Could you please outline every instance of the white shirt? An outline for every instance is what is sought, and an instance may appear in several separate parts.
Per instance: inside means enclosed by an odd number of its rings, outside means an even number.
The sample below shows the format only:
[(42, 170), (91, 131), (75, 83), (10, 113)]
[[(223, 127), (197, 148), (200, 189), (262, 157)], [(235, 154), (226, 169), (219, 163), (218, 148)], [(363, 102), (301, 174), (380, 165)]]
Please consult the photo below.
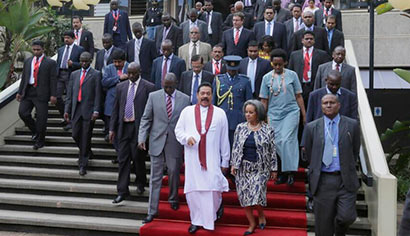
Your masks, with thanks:
[[(172, 58), (174, 54), (172, 54), (168, 57), (167, 64), (167, 73), (169, 72), (170, 66), (172, 59)], [(164, 66), (165, 60), (165, 56), (163, 56), (163, 61), (161, 67), (161, 73), (162, 71)]]
[[(250, 57), (249, 60), (247, 70), (247, 76), (250, 78), (251, 82), (252, 93), (254, 92), (255, 88), (255, 81), (257, 66), (257, 58), (254, 60), (253, 61)], [(252, 73), (251, 68), (252, 65), (254, 65), (254, 67), (253, 74), (250, 73)]]
[[(78, 31), (78, 36), (79, 37), (75, 38), (74, 43), (78, 45), (80, 44), (80, 41), (82, 34), (83, 29), (81, 27)], [(74, 30), (74, 35), (76, 35), (76, 31), (78, 30)]]
[[(32, 60), (31, 67), (30, 78), (29, 83), (30, 85), (34, 85), (35, 81), (34, 76), (34, 70), (36, 59), (35, 55)], [(44, 54), (43, 54), (38, 58), (39, 62), (39, 68), (44, 57)]]
[[(69, 47), (68, 52), (67, 63), (69, 59), (70, 61), (70, 57), (72, 49), (74, 44), (70, 44), (72, 45), (67, 45), (64, 47), (64, 51), (62, 57), (61, 56), (62, 60), (61, 61), (60, 68), (64, 68), (63, 64), (63, 60), (65, 56), (67, 48), (67, 46)], [(68, 69), (68, 64), (67, 67)]]
[[(270, 21), (270, 29), (269, 33), (270, 31), (270, 36), (274, 35), (273, 34), (274, 26), (274, 21), (272, 21), (274, 20)], [(266, 19), (265, 21), (265, 33), (267, 32), (268, 24), (269, 23)]]
[[(135, 116), (134, 111), (135, 113), (134, 104), (133, 102), (132, 104), (132, 118), (128, 119), (127, 120), (124, 116), (124, 121), (126, 122), (130, 122), (135, 121)], [(137, 88), (138, 90), (138, 86), (141, 79), (141, 78), (140, 76), (137, 80), (137, 81), (133, 82), (135, 83), (134, 90), (134, 99), (135, 99)], [(129, 80), (129, 85), (127, 94), (127, 98), (128, 98), (128, 94), (130, 93), (132, 86), (133, 81)]]
[[(333, 59), (332, 64), (332, 70), (336, 70), (336, 66), (337, 64)], [(342, 68), (342, 63), (340, 63), (339, 66), (339, 72), (341, 72)]]
[[(196, 91), (194, 91), (195, 76), (196, 74), (197, 73), (193, 72), (192, 80), (191, 89), (191, 102), (194, 95), (195, 97), (196, 95)], [(198, 75), (198, 87), (201, 83), (202, 79), (202, 69), (201, 71)]]
[[(309, 48), (308, 51), (310, 61), (309, 62), (310, 68), (308, 72), (309, 81), (306, 82), (310, 82), (312, 78), (311, 79), (312, 67), (312, 55), (314, 46), (313, 48), (313, 46)], [(304, 60), (307, 48), (305, 47), (303, 47), (303, 58)], [(305, 82), (304, 80), (301, 81)]]
[[(237, 28), (233, 28), (233, 37), (235, 40), (235, 36), (238, 29)], [(239, 28), (239, 39), (240, 37), (241, 33), (243, 29), (243, 26)]]
[(210, 15), (209, 16), (208, 32), (208, 34), (212, 34), (211, 21), (212, 23), (212, 15), (213, 11), (210, 12), (206, 14)]
[(194, 27), (192, 26), (197, 26), (198, 28), (197, 20), (194, 22), (193, 23), (190, 19), (189, 22), (190, 28)]
[[(214, 75), (215, 73), (215, 63), (218, 62), (214, 59), (212, 59), (212, 71)], [(219, 72), (221, 73), (222, 67), (222, 60), (219, 60), (218, 63)]]
[[(337, 95), (338, 97), (341, 96), (341, 90), (340, 87), (336, 93), (336, 97)], [(332, 92), (328, 89), (327, 85), (326, 88), (327, 94), (331, 94)]]
[(301, 17), (298, 18), (300, 19), (297, 19), (293, 17), (293, 20), (294, 32), (299, 31), (297, 30), (301, 29)]

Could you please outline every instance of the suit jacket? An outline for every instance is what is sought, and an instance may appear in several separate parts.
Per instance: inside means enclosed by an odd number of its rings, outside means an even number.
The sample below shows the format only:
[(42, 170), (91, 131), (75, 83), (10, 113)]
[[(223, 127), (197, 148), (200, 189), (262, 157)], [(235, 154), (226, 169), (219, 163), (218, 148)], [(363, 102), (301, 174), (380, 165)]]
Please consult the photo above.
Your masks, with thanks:
[[(155, 84), (155, 89), (159, 90), (160, 89), (162, 88), (161, 82), (162, 78), (162, 72), (163, 56), (159, 56), (154, 60), (152, 70), (150, 83), (151, 82)], [(169, 67), (169, 71), (167, 72), (171, 72), (176, 75), (178, 82), (180, 79), (181, 75), (185, 70), (186, 72), (186, 65), (184, 60), (178, 57), (174, 54), (172, 57), (171, 63)]]
[(242, 57), (242, 58), (247, 56), (247, 51), (248, 43), (252, 40), (256, 40), (255, 36), (253, 32), (253, 31), (247, 29), (243, 27), (241, 32), (240, 34), (239, 41), (237, 45), (234, 44), (234, 33), (233, 28), (232, 28), (228, 30), (224, 31), (222, 38), (222, 43), (224, 50), (225, 55), (237, 55)]
[[(197, 25), (199, 29), (200, 35), (200, 41), (205, 42), (206, 42), (209, 40), (208, 33), (208, 28), (207, 23), (201, 20), (197, 20)], [(180, 27), (182, 30), (183, 40), (183, 44), (185, 44), (189, 42), (190, 40), (190, 36), (189, 38), (190, 32), (190, 20), (187, 20), (182, 23), (181, 23)]]
[[(73, 63), (71, 67), (68, 67), (69, 75), (73, 71), (80, 69), (81, 67), (79, 60), (81, 53), (85, 51), (84, 50), (82, 47), (75, 44), (73, 44), (73, 49), (72, 47), (71, 53), (69, 58)], [(59, 70), (61, 66), (61, 63), (63, 58), (64, 52), (66, 49), (66, 44), (58, 49), (57, 64), (56, 68), (57, 72), (57, 78), (59, 75)]]
[[(145, 79), (149, 80), (151, 73), (152, 63), (154, 59), (158, 56), (156, 48), (155, 43), (154, 41), (144, 37), (141, 37), (142, 42), (141, 43), (139, 55), (139, 60), (141, 68), (141, 77)], [(127, 60), (130, 64), (132, 62), (135, 60), (135, 45), (136, 39), (133, 39), (129, 41), (128, 40), (126, 48)]]
[(344, 33), (336, 29), (334, 29), (333, 34), (331, 39), (329, 51), (328, 50), (329, 55), (332, 55), (332, 53), (337, 46), (343, 46), (344, 48)]
[[(340, 88), (341, 95), (337, 95), (341, 105), (339, 112), (340, 114), (348, 117), (354, 119), (358, 119), (358, 112), (357, 107), (358, 107), (356, 94), (344, 88)], [(306, 121), (309, 122), (317, 119), (323, 116), (321, 104), (321, 100), (323, 96), (327, 94), (327, 90), (325, 86), (324, 88), (318, 89), (310, 93), (309, 98), (307, 109), (306, 117)]]
[[(178, 90), (189, 96), (194, 95), (192, 96), (196, 96), (196, 91), (192, 91), (192, 86), (193, 72), (194, 71), (190, 70), (182, 73), (181, 78), (179, 84)], [(201, 84), (205, 82), (212, 84), (214, 79), (214, 75), (211, 72), (203, 70), (202, 69)], [(191, 104), (191, 98), (189, 101), (190, 101)], [(194, 92), (193, 94), (191, 93)]]
[[(245, 12), (243, 12), (245, 16), (243, 24), (244, 29), (245, 28), (251, 30), (254, 24), (254, 20), (253, 15)], [(232, 23), (233, 18), (233, 14), (229, 14), (226, 18), (224, 22), (223, 29), (223, 31), (225, 31), (233, 27), (233, 21)]]
[(293, 16), (291, 19), (287, 20), (284, 24), (286, 28), (287, 36), (287, 42), (288, 50), (290, 50), (292, 42), (291, 40), (293, 39), (294, 31), (294, 27)]
[[(83, 82), (81, 86), (81, 111), (77, 111), (81, 113), (82, 119), (86, 120), (90, 120), (92, 116), (93, 112), (100, 112), (102, 92), (101, 91), (101, 72), (94, 69), (90, 68), (85, 77)], [(73, 72), (70, 76), (70, 80), (69, 85), (67, 90), (67, 94), (65, 104), (65, 113), (71, 114), (71, 119), (75, 122), (73, 119), (77, 109), (79, 89), (80, 87), (81, 73), (82, 69)]]
[[(287, 51), (288, 44), (287, 39), (287, 35), (286, 28), (284, 24), (278, 22), (274, 22), (273, 32), (271, 32), (272, 37), (273, 36), (276, 46), (276, 47), (281, 48)], [(266, 29), (267, 25), (265, 21), (263, 21), (255, 24), (253, 30), (255, 34), (256, 39), (259, 43), (261, 41), (262, 37), (266, 35)]]
[[(99, 49), (96, 55), (95, 68), (95, 69), (100, 71), (103, 72), (104, 66), (104, 61), (105, 49)], [(111, 51), (107, 61), (107, 65), (111, 64), (113, 63), (112, 54), (114, 51), (120, 49), (114, 46), (113, 45), (113, 49)]]
[[(341, 63), (341, 72), (342, 78), (341, 87), (345, 88), (357, 94), (357, 90), (356, 77), (355, 68), (345, 63)], [(319, 66), (316, 77), (314, 87), (314, 89), (318, 89), (326, 86), (325, 80), (327, 76), (332, 69), (332, 61), (326, 63)]]
[[(255, 76), (255, 90), (253, 94), (254, 99), (255, 98), (259, 98), (259, 94), (262, 81), (264, 75), (268, 73), (273, 69), (271, 65), (270, 61), (268, 61), (259, 57), (257, 59), (257, 64)], [(240, 63), (239, 73), (247, 75), (247, 71), (249, 62), (249, 57), (245, 57), (247, 58), (242, 59)]]
[[(222, 31), (223, 23), (222, 14), (218, 12), (212, 11), (211, 23), (211, 27), (212, 31), (211, 37), (208, 38), (208, 43), (212, 45), (210, 46), (213, 46), (221, 42), (223, 30)], [(205, 13), (203, 13), (199, 19), (205, 22), (206, 22), (207, 14)], [(210, 33), (210, 31), (209, 33), (207, 29), (208, 35), (209, 37)]]
[(166, 109), (166, 94), (164, 90), (159, 90), (149, 94), (148, 100), (141, 120), (139, 129), (138, 142), (146, 142), (149, 135), (149, 154), (152, 156), (159, 156), (164, 149), (166, 144), (173, 148), (172, 152), (170, 154), (178, 158), (183, 157), (183, 146), (176, 140), (175, 133), (175, 127), (181, 112), (185, 107), (190, 105), (190, 100), (188, 96), (177, 90), (175, 94), (175, 104), (172, 110), (172, 115), (169, 120)]
[(263, 21), (264, 19), (264, 13), (265, 7), (270, 5), (271, 3), (271, 1), (269, 0), (257, 0), (255, 4), (254, 12), (254, 16), (255, 16), (257, 21)]
[[(345, 189), (350, 192), (355, 192), (359, 187), (358, 177), (356, 171), (356, 163), (359, 155), (360, 145), (360, 133), (359, 126), (357, 121), (348, 117), (341, 115), (339, 125), (339, 140), (338, 144), (341, 176)], [(324, 118), (322, 117), (306, 125), (304, 131), (304, 137), (305, 143), (304, 145), (307, 157), (310, 163), (309, 168), (309, 182), (310, 190), (313, 196), (315, 195), (318, 188), (319, 181), (321, 174), (322, 161), (324, 146)]]
[[(203, 70), (213, 73), (214, 73), (213, 68), (214, 67), (212, 63), (212, 59), (204, 65)], [(220, 72), (220, 74), (222, 74), (226, 73), (226, 67), (225, 62), (221, 59), (220, 61), (222, 66)]]
[[(120, 33), (121, 43), (126, 43), (127, 41), (132, 39), (132, 34), (128, 15), (125, 11), (121, 10), (117, 10), (119, 11), (118, 28)], [(111, 11), (105, 15), (104, 24), (104, 29), (103, 34), (108, 33), (112, 35), (113, 35), (114, 17), (113, 19), (112, 11)]]
[[(336, 16), (336, 29), (343, 31), (342, 28), (342, 18), (341, 11), (332, 7), (331, 10), (331, 14), (335, 16)], [(325, 27), (324, 20), (323, 22), (324, 16), (324, 9), (320, 9), (315, 12), (315, 25), (322, 27)]]
[[(49, 58), (44, 55), (43, 59), (40, 64), (38, 73), (37, 78), (37, 85), (36, 89), (37, 95), (38, 100), (42, 102), (48, 102), (51, 96), (56, 96), (56, 87), (57, 81), (56, 72), (55, 68), (57, 67), (55, 61)], [(24, 99), (27, 91), (26, 91), (29, 84), (31, 72), (32, 61), (34, 57), (29, 57), (31, 58), (26, 59), (24, 63), (23, 70), (18, 92), (22, 97)]]
[[(104, 69), (104, 71), (103, 76), (101, 81), (102, 87), (106, 92), (106, 94), (104, 106), (104, 115), (111, 116), (113, 105), (116, 95), (116, 90), (115, 88), (118, 83), (121, 82), (116, 68), (114, 64), (108, 64)], [(123, 69), (123, 73), (126, 74), (127, 73), (127, 69), (129, 64), (126, 62), (124, 65)]]
[(83, 29), (81, 33), (80, 42), (80, 44), (79, 45), (84, 48), (84, 50), (90, 53), (91, 53), (92, 56), (94, 56), (94, 51), (95, 51), (94, 47), (94, 43), (93, 36), (92, 32), (88, 31)]
[[(178, 49), (181, 45), (182, 47), (183, 41), (182, 30), (178, 27), (173, 24), (171, 24), (170, 28), (166, 37), (166, 39), (170, 39), (172, 41), (173, 45), (173, 51), (174, 53), (178, 53)], [(164, 26), (160, 25), (161, 26), (157, 26), (156, 30), (155, 39), (158, 55), (160, 55), (159, 51), (160, 53), (161, 44), (163, 40), (163, 36)]]
[[(315, 42), (314, 46), (315, 48), (323, 50), (327, 52), (329, 51), (329, 47), (327, 37), (327, 33), (325, 29), (320, 27), (315, 26), (314, 28), (315, 38)], [(304, 27), (298, 31), (294, 33), (292, 38), (291, 41), (291, 45), (290, 52), (295, 51), (303, 48), (302, 42), (303, 34), (305, 31)]]
[(280, 8), (279, 12), (275, 12), (275, 21), (278, 22), (283, 23), (288, 20), (292, 18), (292, 14), (291, 13), (288, 9), (282, 8)]
[[(198, 54), (203, 58), (203, 63), (207, 63), (210, 59), (211, 61), (211, 56), (212, 48), (210, 44), (202, 42), (203, 41), (198, 41), (197, 43), (199, 46), (199, 50)], [(178, 54), (180, 58), (184, 60), (186, 64), (186, 68), (192, 68), (191, 65), (190, 57), (189, 56), (190, 52), (189, 47), (190, 42), (189, 42), (185, 44), (178, 49)]]
[(292, 70), (296, 72), (302, 85), (303, 92), (302, 94), (306, 105), (308, 98), (309, 94), (313, 89), (314, 85), (317, 71), (319, 66), (320, 65), (329, 61), (331, 57), (325, 51), (315, 48), (314, 47), (312, 54), (311, 77), (311, 83), (304, 83), (303, 80), (304, 58), (303, 49), (296, 51), (292, 52), (290, 58), (289, 62), (288, 69)]
[[(112, 114), (110, 120), (110, 131), (114, 131), (118, 140), (122, 139), (123, 133), (124, 119), (124, 115), (127, 98), (129, 86), (129, 79), (118, 84), (115, 89), (117, 95), (114, 100)], [(143, 79), (140, 79), (135, 96), (134, 101), (134, 114), (135, 120), (134, 124), (135, 132), (134, 134), (136, 139), (138, 138), (140, 122), (141, 118), (143, 115), (148, 98), (149, 94), (154, 90), (154, 85), (151, 83)]]

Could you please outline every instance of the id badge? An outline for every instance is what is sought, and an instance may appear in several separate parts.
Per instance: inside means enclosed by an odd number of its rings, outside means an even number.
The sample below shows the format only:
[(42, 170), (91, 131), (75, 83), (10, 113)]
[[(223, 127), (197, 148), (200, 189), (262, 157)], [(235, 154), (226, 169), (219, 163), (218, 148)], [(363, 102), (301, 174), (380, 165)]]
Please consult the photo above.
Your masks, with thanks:
[(311, 79), (311, 71), (307, 71), (309, 72), (307, 74), (309, 79)]
[(333, 157), (337, 157), (337, 148), (335, 145), (333, 148)]
[(113, 32), (117, 31), (117, 26), (113, 26)]
[(152, 17), (151, 22), (152, 23), (154, 23), (154, 19)]

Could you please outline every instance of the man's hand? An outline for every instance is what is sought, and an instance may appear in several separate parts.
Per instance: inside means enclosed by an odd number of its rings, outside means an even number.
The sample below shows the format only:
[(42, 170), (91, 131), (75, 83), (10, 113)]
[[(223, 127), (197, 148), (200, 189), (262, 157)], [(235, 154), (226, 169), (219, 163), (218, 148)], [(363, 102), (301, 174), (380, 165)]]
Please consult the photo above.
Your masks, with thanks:
[(72, 67), (73, 62), (71, 61), (73, 60), (68, 60), (67, 63), (68, 67)]
[(21, 95), (17, 93), (16, 95), (16, 99), (19, 103), (21, 100), (22, 96)]
[(187, 146), (192, 146), (196, 144), (196, 140), (192, 137), (191, 136), (188, 140), (187, 144), (189, 145)]
[(229, 172), (229, 168), (221, 167), (221, 170), (224, 175), (227, 175)]
[(115, 132), (113, 131), (109, 131), (109, 140), (111, 144), (113, 143), (115, 135)]
[(99, 113), (97, 112), (93, 112), (92, 117), (91, 116), (92, 121), (94, 121), (99, 117)]
[(146, 150), (146, 147), (145, 142), (141, 142), (138, 144), (138, 148), (140, 148), (142, 150)]
[(68, 122), (70, 121), (69, 116), (69, 114), (68, 113), (64, 113), (64, 119), (67, 123)]
[(234, 176), (236, 176), (237, 172), (237, 168), (236, 170), (232, 165), (231, 170), (231, 174)]
[(276, 171), (272, 171), (270, 175), (270, 178), (275, 181), (277, 177), (277, 172)]
[(57, 98), (54, 96), (50, 96), (50, 101), (52, 105), (55, 105), (57, 101)]
[(120, 80), (123, 81), (128, 79), (128, 75), (127, 74), (123, 74), (121, 75), (120, 76)]

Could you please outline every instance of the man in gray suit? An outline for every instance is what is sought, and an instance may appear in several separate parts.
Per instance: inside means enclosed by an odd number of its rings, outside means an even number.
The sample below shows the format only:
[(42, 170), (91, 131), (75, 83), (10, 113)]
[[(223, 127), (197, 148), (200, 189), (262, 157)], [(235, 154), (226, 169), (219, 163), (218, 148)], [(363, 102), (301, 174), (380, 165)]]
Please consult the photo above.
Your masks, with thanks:
[(198, 19), (198, 14), (195, 8), (192, 8), (189, 12), (188, 17), (189, 19), (183, 22), (180, 26), (182, 30), (183, 40), (183, 44), (189, 43), (190, 39), (190, 29), (194, 26), (198, 27), (200, 31), (201, 35), (200, 39), (203, 43), (208, 41), (208, 28), (207, 23), (203, 21)]
[(283, 23), (291, 18), (292, 16), (289, 10), (281, 7), (281, 0), (272, 0), (272, 6), (273, 6), (275, 10), (275, 14), (274, 21), (277, 22)]
[(290, 45), (293, 34), (299, 30), (300, 29), (303, 22), (302, 21), (301, 14), (302, 16), (302, 6), (298, 4), (294, 4), (291, 9), (291, 12), (293, 17), (284, 23), (286, 28), (287, 34), (288, 47), (289, 49), (291, 45)]
[(304, 145), (307, 157), (310, 163), (309, 168), (309, 186), (314, 200), (315, 232), (317, 236), (341, 235), (345, 235), (350, 225), (355, 221), (357, 216), (356, 209), (356, 196), (359, 185), (358, 177), (356, 171), (356, 165), (359, 154), (360, 144), (360, 134), (359, 125), (357, 121), (339, 114), (340, 104), (336, 95), (332, 94), (327, 94), (322, 99), (322, 111), (325, 116), (307, 124), (304, 131)]
[(143, 222), (148, 223), (152, 221), (154, 217), (158, 215), (158, 208), (163, 171), (164, 159), (167, 166), (169, 181), (169, 195), (168, 200), (173, 210), (179, 209), (178, 197), (179, 175), (181, 166), (183, 162), (183, 146), (179, 144), (176, 139), (174, 130), (180, 114), (183, 109), (190, 104), (190, 100), (188, 96), (176, 90), (177, 80), (176, 75), (170, 72), (165, 77), (162, 83), (163, 89), (154, 92), (149, 95), (146, 107), (143, 115), (141, 119), (138, 138), (138, 147), (143, 150), (146, 150), (146, 141), (149, 135), (149, 152), (151, 163), (149, 204), (148, 215)]
[(196, 55), (200, 55), (203, 59), (204, 63), (206, 63), (211, 60), (211, 53), (212, 49), (210, 44), (203, 42), (199, 40), (201, 35), (200, 30), (197, 26), (194, 26), (190, 28), (190, 41), (182, 46), (178, 49), (178, 54), (180, 58), (184, 60), (186, 64), (186, 68), (190, 69), (192, 68), (191, 63), (191, 58)]
[(341, 73), (342, 77), (341, 87), (345, 88), (357, 94), (357, 90), (356, 77), (355, 68), (343, 62), (344, 61), (346, 52), (344, 47), (338, 45), (332, 53), (333, 61), (325, 63), (319, 66), (316, 76), (314, 87), (314, 89), (318, 89), (326, 86), (326, 81), (327, 76), (331, 70), (336, 70)]

